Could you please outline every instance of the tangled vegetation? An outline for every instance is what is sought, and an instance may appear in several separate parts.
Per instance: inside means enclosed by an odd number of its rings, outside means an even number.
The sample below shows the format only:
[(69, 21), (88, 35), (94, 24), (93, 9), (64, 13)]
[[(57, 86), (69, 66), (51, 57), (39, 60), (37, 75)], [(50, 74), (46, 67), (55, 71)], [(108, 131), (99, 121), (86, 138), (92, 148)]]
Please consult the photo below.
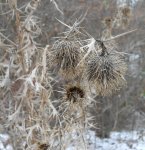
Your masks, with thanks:
[[(127, 68), (124, 58), (124, 54), (118, 50), (118, 47), (115, 39), (128, 33), (122, 34), (116, 37), (112, 35), (113, 28), (127, 27), (131, 16), (131, 8), (124, 6), (118, 9), (117, 15), (111, 18), (107, 18), (104, 20), (105, 28), (100, 39), (95, 39), (84, 29), (80, 27), (86, 14), (78, 19), (76, 21), (72, 26), (66, 24), (58, 19), (58, 21), (67, 28), (61, 35), (60, 37), (57, 37), (53, 44), (48, 43), (44, 48), (39, 41), (39, 35), (41, 34), (41, 30), (40, 26), (41, 20), (37, 17), (35, 13), (42, 2), (39, 0), (32, 0), (27, 4), (18, 9), (17, 0), (7, 0), (3, 2), (6, 4), (5, 10), (8, 10), (8, 15), (14, 20), (15, 32), (12, 38), (5, 36), (3, 29), (0, 29), (0, 124), (4, 125), (12, 140), (13, 149), (40, 150), (52, 149), (59, 150), (57, 149), (65, 150), (70, 144), (74, 140), (77, 146), (87, 150), (87, 144), (82, 136), (90, 128), (95, 126), (92, 122), (93, 118), (89, 113), (89, 109), (95, 102), (92, 92), (92, 88), (96, 93), (96, 95), (108, 96), (125, 85), (125, 76)], [(62, 13), (55, 1), (52, 1), (60, 13)], [(72, 138), (73, 134), (77, 135), (77, 140)], [(58, 88), (58, 82), (62, 82)], [(8, 32), (12, 32), (10, 28)]]

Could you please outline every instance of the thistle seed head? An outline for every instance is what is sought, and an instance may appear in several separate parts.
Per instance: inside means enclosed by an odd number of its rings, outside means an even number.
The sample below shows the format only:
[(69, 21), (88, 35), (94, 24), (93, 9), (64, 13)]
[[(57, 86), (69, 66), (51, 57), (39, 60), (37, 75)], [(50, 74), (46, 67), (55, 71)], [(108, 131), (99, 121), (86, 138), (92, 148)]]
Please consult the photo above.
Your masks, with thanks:
[(106, 17), (105, 19), (104, 17), (103, 23), (105, 27), (105, 28), (102, 33), (102, 39), (109, 39), (112, 35), (112, 25), (113, 21), (111, 17)]
[(49, 147), (49, 145), (47, 144), (40, 144), (38, 148), (38, 150), (47, 150)]
[(59, 74), (63, 75), (65, 78), (72, 79), (76, 77), (80, 74), (82, 69), (81, 67), (77, 68), (77, 65), (81, 59), (82, 56), (80, 50), (80, 46), (78, 42), (74, 41), (70, 41), (67, 39), (63, 39), (65, 40), (60, 40), (56, 41), (52, 48), (52, 55), (51, 62), (55, 64), (58, 69)]
[(103, 95), (103, 96), (111, 94), (113, 91), (119, 89), (125, 82), (124, 76), (127, 68), (125, 63), (121, 55), (121, 54), (114, 52), (113, 51), (109, 53), (108, 54), (107, 49), (102, 49), (102, 53), (99, 55), (93, 55), (87, 65), (87, 71), (86, 69), (87, 77), (88, 81), (92, 84), (94, 84), (98, 94)]
[(122, 8), (122, 25), (124, 28), (129, 25), (131, 16), (131, 8), (127, 6), (126, 6)]
[(122, 8), (122, 15), (125, 17), (130, 17), (131, 15), (131, 8), (127, 6), (126, 6)]
[(66, 94), (65, 98), (68, 102), (69, 101), (73, 103), (76, 103), (80, 101), (78, 100), (81, 100), (85, 98), (85, 92), (81, 87), (77, 86), (71, 86), (66, 89)]
[(131, 7), (130, 7), (126, 5), (124, 6), (119, 7), (118, 12), (114, 21), (114, 25), (118, 27), (123, 27), (124, 28), (128, 26), (130, 22), (130, 19), (132, 15), (132, 12)]
[(106, 28), (108, 29), (112, 29), (112, 23), (113, 21), (111, 17), (107, 17), (105, 18), (104, 18), (103, 22)]

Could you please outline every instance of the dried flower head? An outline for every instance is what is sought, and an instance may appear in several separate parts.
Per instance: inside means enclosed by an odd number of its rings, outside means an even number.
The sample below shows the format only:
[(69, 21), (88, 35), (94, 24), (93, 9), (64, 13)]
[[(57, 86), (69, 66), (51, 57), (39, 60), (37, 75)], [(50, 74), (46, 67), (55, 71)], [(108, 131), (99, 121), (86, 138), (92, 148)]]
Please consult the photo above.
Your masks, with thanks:
[(113, 21), (111, 17), (107, 17), (105, 18), (104, 18), (103, 22), (106, 28), (111, 29), (112, 29), (112, 21)]
[(77, 102), (81, 99), (85, 98), (85, 92), (81, 87), (77, 86), (71, 86), (67, 88), (66, 91), (66, 98), (64, 98), (68, 101), (75, 103)]
[(52, 48), (52, 55), (51, 62), (55, 64), (56, 64), (57, 68), (59, 69), (59, 73), (65, 77), (66, 78), (71, 79), (77, 77), (80, 73), (82, 69), (81, 70), (81, 66), (78, 70), (77, 65), (82, 57), (80, 49), (80, 44), (76, 41), (71, 41), (67, 39), (63, 39), (65, 40), (59, 40), (55, 42)]
[(130, 17), (131, 15), (131, 8), (127, 6), (126, 6), (122, 8), (122, 13), (124, 17)]
[(132, 12), (131, 7), (130, 7), (126, 5), (119, 7), (116, 17), (114, 21), (114, 25), (118, 27), (123, 27), (124, 28), (128, 26), (129, 25), (132, 14)]
[(111, 17), (106, 17), (105, 19), (104, 17), (103, 23), (105, 27), (102, 33), (103, 40), (104, 39), (109, 39), (112, 35), (112, 25), (113, 21)]
[[(72, 129), (72, 125), (78, 125), (83, 123), (83, 124), (87, 122), (86, 119), (86, 114), (84, 112), (86, 111), (87, 107), (90, 103), (90, 101), (87, 95), (87, 92), (85, 88), (80, 85), (76, 84), (72, 83), (74, 84), (67, 85), (65, 89), (65, 94), (63, 96), (62, 103), (60, 108), (62, 116), (63, 116), (64, 120), (63, 119), (64, 124), (67, 128), (70, 127), (70, 123), (71, 125), (71, 129), (66, 129), (69, 130), (74, 129), (74, 126)], [(69, 122), (69, 127), (68, 125)]]
[(97, 54), (92, 56), (90, 61), (88, 62), (87, 67), (87, 78), (90, 83), (95, 85), (98, 94), (103, 95), (103, 96), (111, 94), (113, 91), (119, 89), (125, 82), (124, 76), (126, 71), (126, 65), (122, 58), (121, 59), (122, 55), (121, 54), (114, 51), (108, 53), (107, 50), (107, 49), (103, 43), (101, 41), (102, 51), (98, 56)]
[(49, 146), (48, 144), (40, 144), (39, 142), (38, 150), (48, 150)]
[(131, 8), (127, 6), (125, 7), (123, 7), (122, 10), (122, 23), (123, 27), (125, 27), (129, 25), (132, 12), (131, 14)]

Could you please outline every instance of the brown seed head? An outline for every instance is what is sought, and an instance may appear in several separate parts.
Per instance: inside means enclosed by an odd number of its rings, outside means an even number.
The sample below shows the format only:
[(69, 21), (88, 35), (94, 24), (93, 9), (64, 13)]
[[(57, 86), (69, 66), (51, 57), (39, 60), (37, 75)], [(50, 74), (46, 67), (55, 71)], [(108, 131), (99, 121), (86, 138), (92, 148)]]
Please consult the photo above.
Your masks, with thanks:
[(126, 6), (127, 7), (122, 8), (122, 24), (123, 28), (127, 27), (129, 25), (131, 16), (131, 8)]
[(80, 47), (79, 43), (74, 41), (70, 41), (66, 39), (64, 40), (60, 40), (56, 41), (52, 48), (52, 57), (51, 62), (56, 64), (57, 68), (59, 69), (59, 73), (65, 77), (70, 79), (74, 78), (79, 75), (79, 74), (81, 71), (81, 66), (78, 70), (77, 65), (78, 64), (82, 57), (81, 53), (80, 52)]
[(123, 7), (122, 9), (122, 13), (124, 17), (130, 17), (131, 15), (131, 8), (126, 6), (127, 7)]
[(111, 17), (108, 17), (104, 18), (103, 22), (108, 29), (111, 29), (112, 27), (112, 18)]
[(48, 150), (49, 146), (48, 144), (40, 144), (38, 149), (41, 150)]
[(85, 97), (85, 93), (83, 89), (82, 89), (78, 86), (73, 86), (69, 87), (66, 91), (66, 100), (68, 100), (74, 103), (78, 102), (80, 100), (78, 99), (83, 99)]

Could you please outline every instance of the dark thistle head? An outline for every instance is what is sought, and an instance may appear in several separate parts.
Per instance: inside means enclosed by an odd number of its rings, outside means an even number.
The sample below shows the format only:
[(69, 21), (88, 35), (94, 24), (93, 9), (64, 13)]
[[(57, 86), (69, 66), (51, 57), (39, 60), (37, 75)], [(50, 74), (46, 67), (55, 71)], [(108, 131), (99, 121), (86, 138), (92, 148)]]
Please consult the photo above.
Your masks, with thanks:
[(85, 93), (83, 89), (81, 87), (77, 86), (72, 86), (68, 88), (67, 87), (66, 94), (66, 99), (71, 102), (75, 103), (79, 101), (79, 100), (84, 98), (85, 97)]

